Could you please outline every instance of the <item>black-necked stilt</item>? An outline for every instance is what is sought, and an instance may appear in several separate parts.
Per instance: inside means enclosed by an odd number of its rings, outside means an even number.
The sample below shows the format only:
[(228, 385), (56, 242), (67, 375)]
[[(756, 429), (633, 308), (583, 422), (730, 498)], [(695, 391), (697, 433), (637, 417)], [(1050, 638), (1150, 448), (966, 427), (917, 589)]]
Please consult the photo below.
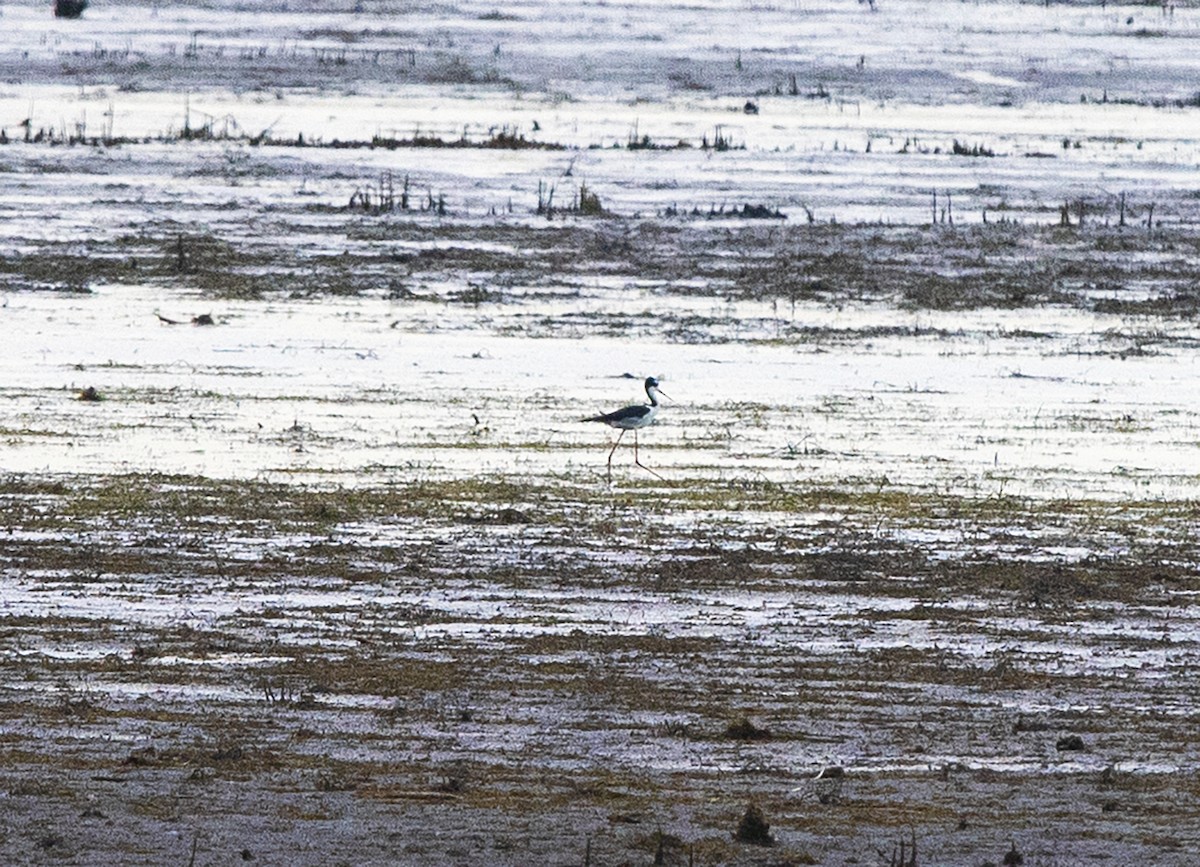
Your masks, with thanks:
[(648, 405), (643, 404), (627, 406), (615, 411), (581, 419), (585, 422), (601, 422), (619, 430), (620, 433), (609, 454), (607, 464), (608, 479), (611, 483), (611, 466), (613, 456), (625, 432), (630, 430), (634, 431), (635, 464), (658, 478), (663, 478), (657, 473), (639, 461), (638, 449), (637, 430), (651, 424), (654, 420), (659, 408), (658, 396), (666, 396), (659, 388), (659, 381), (653, 377), (648, 377), (643, 384), (650, 402)]

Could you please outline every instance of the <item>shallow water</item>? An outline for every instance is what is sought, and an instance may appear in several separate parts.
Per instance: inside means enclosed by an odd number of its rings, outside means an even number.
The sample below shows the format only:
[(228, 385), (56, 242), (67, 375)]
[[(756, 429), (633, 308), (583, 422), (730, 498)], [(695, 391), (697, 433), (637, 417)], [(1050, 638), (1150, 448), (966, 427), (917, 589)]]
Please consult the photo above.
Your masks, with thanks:
[[(86, 295), (9, 295), (4, 312), (11, 348), (4, 362), (0, 428), (8, 435), (4, 466), (13, 471), (162, 472), (230, 477), (317, 478), (348, 484), (383, 481), (398, 474), (593, 473), (604, 468), (606, 430), (577, 423), (582, 414), (645, 398), (623, 372), (660, 375), (671, 398), (658, 423), (640, 437), (659, 470), (817, 484), (858, 477), (897, 487), (1047, 497), (1191, 498), (1200, 478), (1195, 471), (1197, 383), (1195, 348), (1184, 345), (1138, 359), (1108, 355), (1115, 333), (1139, 331), (1137, 321), (1070, 310), (989, 311), (976, 314), (840, 309), (802, 303), (782, 321), (764, 304), (721, 305), (711, 299), (677, 300), (601, 287), (559, 301), (540, 298), (474, 308), (370, 298), (207, 302), (146, 286), (107, 286)], [(682, 317), (689, 304), (720, 328), (736, 328), (736, 343), (682, 344), (652, 334), (659, 305)], [(581, 308), (589, 305), (651, 328), (632, 348), (627, 336), (599, 336)], [(845, 329), (850, 339), (817, 345), (774, 335), (796, 323)], [(526, 337), (526, 322), (578, 319), (583, 335)], [(211, 309), (218, 327), (164, 326), (154, 314), (183, 319)], [(930, 336), (854, 337), (878, 327), (929, 330)], [(78, 400), (76, 391), (93, 386), (106, 398), (97, 404)]]

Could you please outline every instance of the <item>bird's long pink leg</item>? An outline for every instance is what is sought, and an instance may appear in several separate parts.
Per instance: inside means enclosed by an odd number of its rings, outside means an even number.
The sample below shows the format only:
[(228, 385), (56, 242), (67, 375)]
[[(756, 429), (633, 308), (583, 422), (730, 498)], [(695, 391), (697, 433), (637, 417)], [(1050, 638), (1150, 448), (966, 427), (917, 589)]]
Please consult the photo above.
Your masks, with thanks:
[(609, 483), (611, 484), (611, 479), (612, 473), (611, 468), (613, 456), (623, 436), (626, 431), (622, 428), (613, 447), (610, 451), (607, 462), (607, 475)]
[(652, 469), (646, 466), (640, 462), (638, 451), (638, 441), (637, 432), (635, 428), (634, 433), (635, 441), (634, 445), (635, 451), (635, 464), (655, 476), (655, 477), (665, 481), (662, 476)]

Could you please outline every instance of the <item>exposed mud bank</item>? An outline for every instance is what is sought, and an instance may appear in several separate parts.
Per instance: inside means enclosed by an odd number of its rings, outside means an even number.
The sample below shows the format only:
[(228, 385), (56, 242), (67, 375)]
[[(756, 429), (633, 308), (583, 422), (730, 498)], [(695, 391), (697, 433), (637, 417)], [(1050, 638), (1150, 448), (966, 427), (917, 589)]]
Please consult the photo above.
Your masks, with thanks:
[[(1187, 864), (1196, 845), (1194, 669), (1200, 652), (1193, 518), (1185, 504), (1036, 503), (765, 486), (744, 489), (732, 513), (722, 484), (581, 485), (561, 478), (536, 485), (484, 478), (473, 484), (405, 483), (369, 490), (137, 476), (6, 480), (2, 638), (7, 813), (0, 844), (8, 861), (143, 862), (230, 860), (243, 852), (267, 862), (574, 863), (651, 859), (661, 844), (672, 863), (866, 863), (913, 837), (941, 863), (998, 863), (1014, 841), (1028, 864), (1096, 857)], [(763, 809), (777, 845), (766, 852), (731, 838), (749, 802)], [(844, 768), (844, 777), (813, 780), (824, 767)]]

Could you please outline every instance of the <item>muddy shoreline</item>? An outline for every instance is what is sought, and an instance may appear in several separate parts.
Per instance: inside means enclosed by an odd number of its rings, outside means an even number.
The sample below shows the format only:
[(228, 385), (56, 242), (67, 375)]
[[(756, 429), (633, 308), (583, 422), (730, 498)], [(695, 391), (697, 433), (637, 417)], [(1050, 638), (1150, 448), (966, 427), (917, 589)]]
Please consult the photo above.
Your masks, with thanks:
[[(270, 863), (584, 863), (649, 862), (662, 847), (668, 863), (870, 863), (912, 838), (939, 863), (999, 863), (1014, 842), (1029, 863), (1097, 856), (1185, 864), (1196, 844), (1192, 691), (1196, 654), (1193, 517), (1161, 504), (1040, 504), (763, 488), (726, 521), (713, 521), (706, 497), (724, 499), (724, 487), (629, 481), (614, 489), (482, 479), (474, 486), (415, 483), (368, 491), (149, 477), (6, 479), (5, 503), (15, 520), (3, 543), (9, 582), (4, 617), (7, 804), (2, 847), (11, 862), (152, 863), (252, 858)], [(761, 848), (731, 838), (749, 802), (763, 809), (777, 845)], [(835, 783), (812, 779), (827, 766), (846, 771)], [(1073, 563), (1058, 553), (1070, 547), (1097, 552)], [(1013, 539), (1013, 527), (1058, 528)]]
[[(1194, 864), (1200, 840), (1198, 505), (1200, 215), (1195, 58), (1200, 9), (1091, 3), (832, 2), (554, 5), (295, 3), (254, 10), (229, 2), (91, 4), (80, 21), (57, 22), (34, 0), (5, 4), (0, 32), (0, 235), (0, 862), (11, 864), (963, 865)], [(646, 474), (623, 447), (607, 482), (608, 432), (578, 419), (640, 399), (650, 374), (672, 395), (639, 444)]]

